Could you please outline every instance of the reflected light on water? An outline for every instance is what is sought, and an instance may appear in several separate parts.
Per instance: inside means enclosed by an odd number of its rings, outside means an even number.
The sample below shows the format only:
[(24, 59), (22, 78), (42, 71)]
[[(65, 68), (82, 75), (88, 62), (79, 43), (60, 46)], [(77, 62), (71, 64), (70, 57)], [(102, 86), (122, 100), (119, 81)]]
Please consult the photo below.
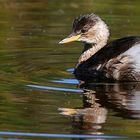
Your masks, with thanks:
[(67, 69), (67, 72), (73, 73), (74, 72), (74, 68), (71, 68)]
[(60, 138), (83, 138), (81, 139), (87, 138), (91, 138), (89, 139), (95, 138), (99, 138), (104, 139), (104, 138), (108, 139), (115, 138), (129, 138), (125, 136), (114, 136), (100, 135), (96, 136), (98, 135), (85, 135), (71, 134), (55, 134), (41, 133), (33, 133), (19, 132), (8, 132), (2, 131), (1, 130), (0, 135), (4, 135), (17, 136), (23, 136), (38, 137), (45, 137)]
[(53, 87), (45, 86), (37, 85), (33, 85), (30, 84), (26, 86), (28, 87), (35, 88), (39, 89), (48, 90), (60, 91), (69, 92), (76, 92), (80, 93), (84, 91), (83, 90), (77, 89), (63, 88)]
[(51, 82), (59, 83), (70, 84), (79, 84), (78, 80), (74, 79), (62, 79), (58, 80), (51, 80)]

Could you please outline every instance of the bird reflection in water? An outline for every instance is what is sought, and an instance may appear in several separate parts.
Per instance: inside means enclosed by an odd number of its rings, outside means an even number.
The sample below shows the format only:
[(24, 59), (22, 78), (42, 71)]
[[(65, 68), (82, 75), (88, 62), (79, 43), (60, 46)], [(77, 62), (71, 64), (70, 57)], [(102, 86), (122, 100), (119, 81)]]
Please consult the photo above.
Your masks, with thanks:
[(106, 122), (108, 115), (109, 111), (112, 110), (115, 112), (115, 116), (132, 119), (140, 119), (140, 83), (126, 83), (100, 84), (96, 84), (92, 84), (84, 85), (83, 102), (83, 107), (74, 109), (66, 108), (59, 108), (61, 114), (68, 117), (71, 117), (73, 126), (76, 130), (77, 133), (88, 134), (95, 134), (100, 135), (104, 134), (104, 132), (102, 128), (103, 126)]
[(83, 106), (84, 107), (75, 109), (65, 108), (59, 108), (59, 111), (60, 109), (62, 115), (69, 116), (72, 118), (72, 123), (74, 128), (78, 128), (79, 130), (83, 129), (88, 131), (87, 133), (85, 130), (86, 134), (102, 134), (99, 130), (100, 130), (102, 126), (100, 125), (103, 123), (105, 123), (107, 114), (107, 109), (106, 109), (103, 107), (96, 101), (98, 99), (95, 96), (94, 91), (90, 90), (85, 90), (83, 96)]

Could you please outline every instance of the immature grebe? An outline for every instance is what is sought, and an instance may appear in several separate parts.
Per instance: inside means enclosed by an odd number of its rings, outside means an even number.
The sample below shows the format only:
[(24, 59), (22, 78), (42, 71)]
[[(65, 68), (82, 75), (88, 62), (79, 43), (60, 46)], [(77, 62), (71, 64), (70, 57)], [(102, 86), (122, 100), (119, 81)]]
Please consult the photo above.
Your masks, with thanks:
[(128, 81), (140, 81), (140, 36), (134, 36), (126, 37), (107, 43), (109, 36), (109, 31), (108, 27), (105, 23), (101, 18), (94, 14), (89, 14), (81, 16), (80, 16), (74, 20), (73, 25), (72, 33), (64, 39), (58, 43), (62, 44), (74, 41), (80, 41), (84, 43), (84, 48), (79, 58), (78, 63), (75, 68), (74, 73), (77, 79), (83, 81), (87, 82), (91, 82), (97, 80), (107, 80)]

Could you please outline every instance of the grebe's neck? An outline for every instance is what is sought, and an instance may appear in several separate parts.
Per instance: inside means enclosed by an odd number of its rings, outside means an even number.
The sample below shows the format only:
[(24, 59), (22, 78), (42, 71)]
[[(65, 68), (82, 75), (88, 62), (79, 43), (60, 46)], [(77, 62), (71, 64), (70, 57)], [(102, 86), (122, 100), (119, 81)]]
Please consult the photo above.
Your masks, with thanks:
[(109, 37), (109, 31), (107, 26), (103, 21), (101, 22), (96, 26), (98, 27), (93, 27), (98, 30), (96, 30), (92, 29), (94, 30), (94, 35), (92, 41), (94, 42), (87, 44), (86, 45), (85, 43), (84, 48), (78, 60), (78, 62), (77, 66), (78, 66), (83, 62), (87, 60), (96, 53), (102, 48), (106, 45)]
[(103, 41), (99, 41), (101, 42), (97, 44), (85, 44), (84, 48), (78, 60), (78, 62), (77, 66), (78, 66), (83, 62), (87, 60), (92, 56), (95, 54), (102, 48), (107, 44), (107, 40), (101, 40)]

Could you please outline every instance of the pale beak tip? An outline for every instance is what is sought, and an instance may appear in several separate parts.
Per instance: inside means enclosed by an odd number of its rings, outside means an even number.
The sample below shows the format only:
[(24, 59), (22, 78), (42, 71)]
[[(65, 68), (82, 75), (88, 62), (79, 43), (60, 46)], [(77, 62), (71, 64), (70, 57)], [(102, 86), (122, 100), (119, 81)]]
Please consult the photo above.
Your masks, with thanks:
[(63, 41), (61, 41), (57, 44), (63, 44)]

